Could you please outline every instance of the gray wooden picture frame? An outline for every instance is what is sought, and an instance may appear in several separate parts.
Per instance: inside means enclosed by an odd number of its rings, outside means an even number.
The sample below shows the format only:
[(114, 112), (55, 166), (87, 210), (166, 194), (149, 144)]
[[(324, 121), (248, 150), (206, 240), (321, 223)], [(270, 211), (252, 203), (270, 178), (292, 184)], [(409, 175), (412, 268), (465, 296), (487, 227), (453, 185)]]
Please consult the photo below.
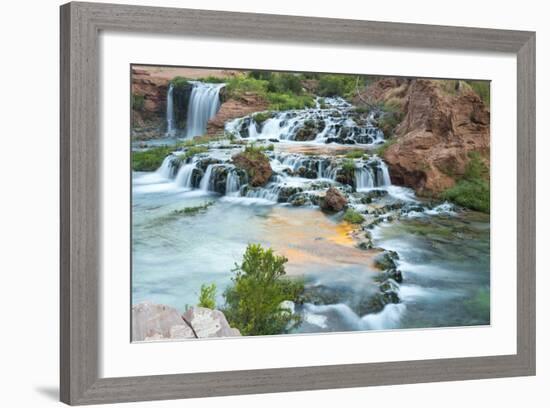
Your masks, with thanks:
[[(308, 390), (535, 375), (535, 33), (531, 32), (286, 16), (76, 2), (60, 6), (61, 22), (60, 193), (61, 239), (60, 254), (60, 379), (61, 401), (72, 405)], [(99, 56), (98, 37), (101, 30), (237, 39), (349, 45), (359, 47), (367, 45), (512, 53), (517, 57), (517, 355), (358, 364), (117, 378), (100, 378), (98, 374), (99, 353), (98, 346), (99, 314), (100, 239), (99, 212), (100, 186), (99, 165), (101, 161), (99, 139)]]

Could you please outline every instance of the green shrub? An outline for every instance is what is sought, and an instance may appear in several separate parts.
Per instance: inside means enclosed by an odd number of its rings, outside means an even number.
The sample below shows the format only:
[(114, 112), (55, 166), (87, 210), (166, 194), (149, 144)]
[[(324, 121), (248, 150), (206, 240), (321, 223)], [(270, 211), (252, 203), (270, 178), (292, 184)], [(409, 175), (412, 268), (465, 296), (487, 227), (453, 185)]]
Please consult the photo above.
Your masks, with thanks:
[(197, 154), (204, 153), (208, 151), (208, 148), (205, 146), (196, 145), (198, 146), (192, 146), (186, 149), (185, 153), (183, 154), (183, 158), (187, 159)]
[(482, 100), (488, 109), (490, 106), (490, 81), (479, 81), (469, 80), (467, 81), (466, 81), (478, 95)]
[(215, 301), (216, 293), (216, 286), (213, 282), (211, 285), (204, 285), (206, 284), (201, 285), (198, 306), (210, 309), (215, 309), (216, 305)]
[(260, 80), (264, 80), (269, 81), (273, 75), (271, 71), (260, 71), (254, 70), (249, 72), (248, 76), (254, 79)]
[(283, 256), (276, 256), (272, 249), (264, 249), (260, 244), (250, 244), (247, 248), (241, 264), (236, 266), (233, 271), (235, 275), (232, 279), (232, 284), (225, 291), (223, 295), (226, 303), (223, 311), (230, 325), (239, 329), (242, 335), (268, 335), (286, 333), (300, 323), (300, 316), (281, 306), (284, 300), (298, 301), (304, 290), (304, 282), (287, 279), (284, 266), (288, 260)]
[(489, 170), (481, 158), (481, 155), (477, 152), (473, 152), (469, 154), (470, 160), (466, 167), (464, 175), (453, 188), (448, 189), (441, 194), (442, 198), (453, 202), (461, 206), (486, 213), (490, 213), (490, 195)]
[(365, 157), (365, 151), (361, 150), (354, 150), (347, 152), (345, 155), (346, 158), (351, 159), (358, 159), (363, 157), (364, 155)]
[(353, 224), (359, 224), (363, 222), (364, 218), (361, 214), (354, 210), (350, 208), (348, 208), (345, 213), (343, 219), (347, 222)]
[(225, 80), (227, 79), (214, 76), (206, 76), (208, 77), (200, 78), (199, 81), (207, 83), (223, 83), (227, 81)]
[(173, 86), (177, 89), (184, 88), (190, 85), (189, 81), (185, 78), (180, 76), (176, 76), (170, 81)]
[(264, 96), (267, 91), (268, 81), (256, 79), (252, 77), (244, 75), (239, 75), (229, 79), (227, 82), (226, 89), (229, 97), (241, 97), (244, 93), (248, 92), (252, 92)]
[(378, 156), (383, 157), (388, 148), (392, 145), (396, 143), (397, 139), (398, 138), (392, 137), (394, 138), (386, 139), (384, 143), (375, 150), (375, 152)]
[(131, 166), (134, 171), (154, 171), (159, 168), (163, 161), (165, 157), (169, 155), (174, 149), (174, 147), (165, 146), (161, 146), (141, 151), (133, 151), (131, 158)]
[(299, 76), (291, 73), (274, 73), (270, 76), (267, 89), (269, 92), (282, 93), (290, 93), (298, 95), (302, 93), (302, 85)]
[(315, 106), (314, 98), (310, 95), (298, 95), (286, 93), (267, 93), (267, 99), (270, 104), (270, 109), (275, 110), (281, 111), (286, 110), (292, 110), (310, 108)]
[(273, 116), (272, 112), (266, 111), (268, 112), (259, 112), (253, 115), (253, 117), (254, 121), (260, 125), (264, 123), (267, 120), (273, 117)]
[(346, 158), (343, 162), (342, 165), (342, 170), (347, 173), (351, 173), (355, 171), (355, 164), (353, 160), (351, 159)]
[(143, 110), (145, 102), (145, 97), (144, 95), (140, 95), (132, 94), (132, 109), (138, 111), (139, 111)]
[[(353, 93), (356, 87), (357, 81), (357, 76), (353, 75), (331, 74), (321, 74), (320, 77), (317, 92), (320, 96), (325, 96), (332, 97), (336, 96), (345, 97)], [(365, 82), (364, 78), (360, 76), (359, 79), (359, 85), (360, 87), (364, 86)]]

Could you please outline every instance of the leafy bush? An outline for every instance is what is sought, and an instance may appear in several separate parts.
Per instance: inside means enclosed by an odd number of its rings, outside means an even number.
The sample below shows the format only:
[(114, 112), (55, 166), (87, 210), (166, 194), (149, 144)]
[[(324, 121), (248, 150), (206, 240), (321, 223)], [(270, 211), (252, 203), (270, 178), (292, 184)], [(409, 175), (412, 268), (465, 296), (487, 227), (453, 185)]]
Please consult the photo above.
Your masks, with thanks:
[(132, 169), (135, 171), (154, 171), (159, 168), (163, 161), (165, 157), (171, 153), (174, 149), (173, 147), (165, 146), (161, 146), (141, 151), (133, 151), (132, 154), (131, 161)]
[(470, 154), (470, 160), (465, 170), (463, 178), (453, 187), (447, 190), (442, 193), (442, 198), (453, 202), (461, 206), (486, 213), (490, 213), (490, 197), (489, 170), (481, 158), (479, 152), (474, 152)]
[(350, 173), (355, 171), (355, 164), (353, 160), (351, 159), (345, 159), (342, 164), (342, 170), (347, 173)]
[(478, 95), (482, 100), (488, 109), (490, 106), (490, 81), (479, 81), (469, 80), (467, 81), (466, 81)]
[(182, 156), (183, 156), (183, 158), (187, 159), (197, 154), (204, 153), (208, 151), (208, 148), (205, 146), (192, 146), (188, 148), (187, 148), (185, 152)]
[(259, 112), (253, 115), (253, 118), (256, 123), (260, 125), (267, 120), (273, 117), (273, 115), (271, 112), (267, 111), (268, 112)]
[(227, 81), (225, 80), (227, 79), (214, 76), (206, 76), (208, 77), (200, 78), (199, 81), (207, 83), (223, 83)]
[(270, 104), (270, 109), (279, 111), (286, 110), (292, 110), (299, 109), (310, 108), (315, 106), (314, 98), (310, 95), (298, 95), (286, 93), (267, 93), (267, 99)]
[(180, 76), (175, 76), (171, 81), (171, 83), (176, 89), (181, 88), (179, 89), (184, 88), (190, 85), (189, 81), (185, 78)]
[(346, 158), (351, 159), (358, 159), (363, 157), (364, 155), (365, 157), (365, 151), (361, 150), (354, 150), (347, 152), (345, 155)]
[(281, 306), (282, 302), (286, 300), (297, 301), (303, 293), (305, 284), (301, 281), (294, 281), (286, 278), (284, 265), (288, 260), (283, 256), (276, 256), (272, 249), (264, 249), (260, 244), (250, 244), (247, 248), (241, 264), (234, 268), (235, 275), (232, 280), (233, 284), (227, 288), (223, 295), (226, 303), (223, 311), (230, 325), (239, 329), (242, 335), (268, 335), (286, 333), (300, 323), (300, 316)]
[(353, 224), (359, 224), (363, 222), (364, 218), (361, 214), (354, 210), (350, 208), (346, 210), (346, 211), (343, 218), (346, 222)]
[[(325, 96), (332, 97), (336, 96), (345, 97), (351, 94), (355, 90), (357, 81), (357, 76), (352, 75), (330, 74), (321, 74), (320, 77), (317, 93), (321, 96)], [(365, 82), (364, 77), (359, 77), (359, 86), (364, 86)]]
[(267, 91), (268, 81), (256, 79), (252, 77), (245, 75), (239, 75), (229, 79), (227, 82), (226, 89), (229, 97), (241, 97), (244, 93), (249, 92), (253, 92), (261, 95), (265, 95)]
[(269, 81), (267, 89), (269, 92), (282, 93), (290, 93), (298, 95), (302, 93), (302, 85), (299, 76), (291, 73), (274, 73), (269, 77)]
[(254, 79), (261, 80), (265, 80), (269, 81), (270, 80), (272, 76), (272, 72), (270, 71), (260, 71), (254, 70), (249, 72), (248, 76)]
[(138, 111), (139, 111), (143, 110), (145, 101), (145, 97), (144, 95), (140, 95), (132, 94), (132, 109)]
[(216, 286), (213, 282), (211, 285), (204, 285), (206, 284), (201, 285), (198, 306), (210, 309), (215, 309), (216, 305), (215, 303), (216, 291)]

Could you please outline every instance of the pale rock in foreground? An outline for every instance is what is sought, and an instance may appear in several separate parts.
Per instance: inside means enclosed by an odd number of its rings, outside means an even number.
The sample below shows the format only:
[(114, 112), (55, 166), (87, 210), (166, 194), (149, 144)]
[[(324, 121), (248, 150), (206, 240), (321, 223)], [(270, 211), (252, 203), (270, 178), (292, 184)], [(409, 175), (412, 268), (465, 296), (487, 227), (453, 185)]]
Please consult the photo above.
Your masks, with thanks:
[(182, 317), (175, 308), (164, 305), (156, 304), (149, 302), (142, 302), (132, 307), (132, 341), (148, 341), (193, 338), (224, 337), (241, 336), (239, 330), (230, 327), (223, 313), (219, 311), (200, 307), (192, 307), (186, 311)]
[(196, 333), (198, 338), (219, 337), (226, 337), (241, 336), (239, 330), (231, 327), (227, 321), (225, 315), (221, 312), (217, 310), (213, 310), (197, 306), (188, 309), (183, 316), (186, 321), (192, 326)]

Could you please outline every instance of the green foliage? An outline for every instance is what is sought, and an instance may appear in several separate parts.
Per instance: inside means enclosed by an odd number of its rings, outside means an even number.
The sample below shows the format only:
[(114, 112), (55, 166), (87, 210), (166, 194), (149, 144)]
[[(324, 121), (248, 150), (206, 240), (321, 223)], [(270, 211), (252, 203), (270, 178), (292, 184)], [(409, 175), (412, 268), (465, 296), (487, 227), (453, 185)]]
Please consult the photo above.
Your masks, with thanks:
[(131, 161), (132, 169), (135, 171), (154, 171), (159, 168), (163, 161), (165, 157), (171, 153), (174, 149), (174, 147), (166, 146), (162, 146), (140, 151), (133, 151), (132, 154)]
[(474, 152), (470, 154), (470, 160), (465, 170), (463, 178), (453, 187), (447, 190), (442, 193), (442, 198), (453, 202), (461, 206), (486, 213), (490, 213), (490, 195), (489, 170), (481, 158), (479, 152)]
[(252, 77), (245, 75), (239, 75), (231, 78), (227, 81), (226, 89), (229, 97), (233, 97), (240, 98), (244, 93), (251, 92), (256, 93), (260, 95), (265, 95), (267, 91), (268, 81), (264, 80), (256, 79)]
[(356, 159), (363, 158), (365, 155), (365, 151), (361, 150), (354, 150), (347, 152), (345, 155), (346, 158), (351, 159)]
[(199, 81), (207, 83), (222, 83), (226, 81), (226, 80), (227, 79), (214, 76), (206, 76), (208, 77), (200, 78)]
[(299, 109), (310, 108), (315, 106), (314, 98), (310, 95), (298, 95), (287, 93), (268, 93), (266, 96), (268, 101), (270, 104), (270, 109), (279, 111), (286, 110), (292, 110)]
[(216, 293), (216, 286), (213, 282), (210, 286), (205, 284), (201, 285), (198, 306), (210, 309), (215, 309), (216, 305), (215, 301)]
[(190, 84), (187, 79), (180, 76), (176, 76), (171, 80), (171, 84), (173, 84), (174, 88), (179, 89), (184, 88), (190, 85)]
[(200, 212), (204, 211), (214, 203), (210, 201), (205, 203), (201, 205), (190, 207), (185, 207), (182, 209), (178, 209), (173, 211), (172, 214), (175, 215), (180, 215), (187, 216), (194, 215)]
[(342, 170), (346, 173), (353, 173), (355, 170), (355, 164), (353, 160), (351, 159), (345, 159), (342, 164)]
[(299, 95), (302, 93), (302, 86), (300, 78), (298, 75), (290, 73), (273, 73), (268, 80), (268, 85), (267, 89), (269, 92), (280, 93), (289, 93)]
[(186, 149), (185, 153), (181, 156), (179, 157), (183, 157), (185, 159), (187, 159), (197, 154), (204, 153), (208, 151), (208, 148), (205, 146), (195, 145), (197, 146), (192, 146)]
[[(325, 96), (332, 97), (336, 96), (345, 97), (353, 93), (356, 87), (357, 81), (357, 76), (353, 75), (331, 74), (319, 74), (319, 83), (317, 93), (321, 96)], [(359, 85), (360, 87), (364, 86), (365, 82), (364, 78), (360, 76), (359, 79)]]
[(482, 81), (468, 80), (464, 82), (469, 84), (471, 87), (478, 95), (482, 100), (488, 109), (490, 106), (490, 81)]
[(465, 301), (464, 305), (475, 321), (486, 323), (490, 323), (490, 293), (488, 289), (481, 289), (473, 296)]
[(132, 93), (132, 109), (138, 111), (139, 111), (143, 110), (145, 101), (145, 96), (143, 95), (137, 95)]
[(249, 77), (259, 80), (264, 80), (268, 81), (270, 80), (272, 76), (272, 72), (270, 71), (260, 71), (254, 70), (249, 72)]
[(265, 112), (259, 112), (253, 115), (253, 117), (254, 121), (260, 125), (261, 125), (267, 120), (273, 117), (273, 116), (272, 112), (267, 111)]
[(388, 136), (392, 136), (397, 126), (403, 119), (404, 113), (400, 105), (394, 101), (391, 100), (379, 105), (378, 108), (382, 111), (380, 119), (378, 121), (378, 127), (383, 131), (384, 135)]
[(235, 275), (232, 280), (233, 284), (227, 288), (223, 295), (226, 303), (223, 311), (231, 326), (238, 328), (243, 335), (269, 335), (286, 333), (300, 322), (300, 316), (281, 306), (282, 302), (286, 300), (297, 301), (304, 292), (304, 282), (287, 279), (284, 266), (288, 260), (283, 256), (276, 256), (272, 249), (264, 249), (260, 244), (249, 244), (241, 262), (233, 271)]
[(353, 224), (359, 224), (363, 222), (364, 218), (361, 214), (354, 210), (350, 208), (348, 208), (345, 213), (343, 219), (347, 222)]
[(385, 141), (382, 145), (377, 148), (375, 152), (378, 156), (383, 157), (388, 148), (392, 145), (396, 143), (397, 140), (394, 136), (393, 138), (387, 139)]

